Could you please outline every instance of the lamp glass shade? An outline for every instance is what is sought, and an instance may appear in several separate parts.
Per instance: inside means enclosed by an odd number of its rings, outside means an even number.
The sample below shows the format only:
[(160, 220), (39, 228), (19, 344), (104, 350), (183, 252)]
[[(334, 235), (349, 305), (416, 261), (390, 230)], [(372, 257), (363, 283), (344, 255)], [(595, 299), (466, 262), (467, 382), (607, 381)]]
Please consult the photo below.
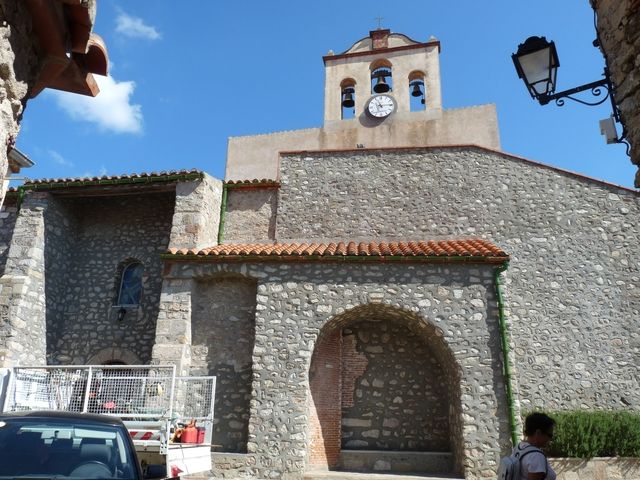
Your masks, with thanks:
[(533, 98), (552, 94), (555, 90), (556, 77), (559, 64), (554, 42), (549, 42), (543, 37), (531, 37), (519, 46), (517, 53), (512, 56), (517, 71), (520, 78), (522, 78)]

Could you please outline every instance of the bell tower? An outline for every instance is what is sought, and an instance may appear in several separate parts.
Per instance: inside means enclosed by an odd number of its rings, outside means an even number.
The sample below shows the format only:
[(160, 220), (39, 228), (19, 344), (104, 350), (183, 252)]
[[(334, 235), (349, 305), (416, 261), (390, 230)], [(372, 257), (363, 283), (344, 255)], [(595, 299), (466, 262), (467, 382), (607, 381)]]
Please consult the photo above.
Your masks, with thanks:
[(331, 51), (325, 56), (324, 121), (321, 127), (241, 137), (230, 137), (228, 145), (226, 180), (266, 178), (279, 178), (280, 152), (350, 149), (380, 149), (471, 144), (500, 150), (499, 135), (495, 105), (489, 104), (443, 110), (442, 104), (439, 59), (441, 43), (433, 37), (425, 42), (418, 42), (405, 35), (378, 28), (356, 42), (346, 52), (335, 54)]
[(417, 42), (402, 34), (392, 33), (388, 28), (370, 31), (369, 36), (358, 41), (345, 52), (338, 54), (331, 52), (323, 57), (325, 68), (324, 125), (358, 119), (360, 124), (372, 126), (387, 119), (400, 118), (407, 120), (418, 120), (422, 117), (432, 117), (442, 111), (439, 62), (440, 43), (434, 37), (423, 43)]

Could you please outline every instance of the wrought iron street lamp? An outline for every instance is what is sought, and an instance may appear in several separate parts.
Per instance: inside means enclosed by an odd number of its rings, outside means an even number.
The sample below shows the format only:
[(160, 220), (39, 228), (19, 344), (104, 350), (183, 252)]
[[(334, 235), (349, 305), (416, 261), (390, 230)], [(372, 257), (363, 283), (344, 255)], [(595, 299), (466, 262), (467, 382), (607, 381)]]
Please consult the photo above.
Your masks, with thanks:
[[(625, 128), (619, 137), (612, 121), (620, 123), (620, 116), (618, 108), (614, 101), (612, 93), (614, 89), (610, 79), (608, 68), (604, 68), (603, 79), (556, 93), (556, 82), (557, 70), (560, 65), (554, 41), (549, 42), (545, 37), (532, 36), (518, 46), (518, 50), (512, 57), (518, 75), (524, 82), (531, 96), (543, 106), (554, 100), (557, 106), (563, 106), (566, 98), (582, 104), (592, 106), (599, 105), (610, 99), (612, 107), (612, 119), (601, 120), (601, 129), (606, 136), (608, 143), (626, 143), (629, 155), (629, 144), (625, 141), (626, 133)], [(594, 97), (600, 97), (604, 88), (606, 95), (592, 102), (587, 101), (574, 97), (575, 94), (589, 90)], [(599, 46), (597, 39), (593, 46)]]
[(524, 43), (519, 45), (517, 53), (513, 54), (512, 56), (518, 75), (524, 82), (532, 98), (536, 99), (543, 105), (549, 102), (549, 95), (553, 94), (555, 90), (556, 77), (559, 64), (557, 53), (554, 42), (548, 42), (545, 37), (537, 37), (533, 36), (528, 38)]

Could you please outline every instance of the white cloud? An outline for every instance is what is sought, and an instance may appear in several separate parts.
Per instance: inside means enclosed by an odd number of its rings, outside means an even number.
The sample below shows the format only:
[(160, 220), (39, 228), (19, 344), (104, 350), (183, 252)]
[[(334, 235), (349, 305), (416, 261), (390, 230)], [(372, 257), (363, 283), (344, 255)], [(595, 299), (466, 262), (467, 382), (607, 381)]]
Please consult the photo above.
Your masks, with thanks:
[(131, 97), (135, 88), (135, 83), (131, 81), (118, 82), (111, 76), (106, 77), (97, 75), (95, 77), (101, 92), (95, 97), (91, 97), (59, 91), (52, 91), (59, 106), (75, 120), (86, 121), (96, 124), (101, 130), (119, 133), (142, 133), (142, 105), (131, 103)]
[(121, 10), (120, 10), (116, 19), (116, 32), (132, 38), (142, 38), (150, 40), (156, 40), (162, 37), (161, 35), (155, 27), (145, 24), (143, 20), (140, 18), (129, 15)]
[(53, 161), (59, 165), (69, 167), (73, 167), (74, 163), (64, 158), (61, 154), (54, 150), (49, 150), (48, 152)]
[(107, 171), (106, 167), (102, 164), (97, 175), (93, 171), (89, 170), (85, 170), (81, 176), (83, 178), (92, 178), (97, 176), (99, 177), (106, 176), (108, 172)]

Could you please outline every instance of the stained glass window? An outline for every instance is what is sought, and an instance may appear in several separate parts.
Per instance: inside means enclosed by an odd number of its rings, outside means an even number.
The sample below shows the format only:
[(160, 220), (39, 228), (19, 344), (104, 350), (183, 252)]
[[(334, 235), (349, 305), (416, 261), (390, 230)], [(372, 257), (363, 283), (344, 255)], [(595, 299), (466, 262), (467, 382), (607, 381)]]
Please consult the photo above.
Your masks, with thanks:
[(118, 299), (118, 305), (127, 306), (137, 306), (140, 302), (142, 291), (142, 275), (144, 268), (142, 264), (138, 263), (131, 263), (126, 266), (123, 271)]

